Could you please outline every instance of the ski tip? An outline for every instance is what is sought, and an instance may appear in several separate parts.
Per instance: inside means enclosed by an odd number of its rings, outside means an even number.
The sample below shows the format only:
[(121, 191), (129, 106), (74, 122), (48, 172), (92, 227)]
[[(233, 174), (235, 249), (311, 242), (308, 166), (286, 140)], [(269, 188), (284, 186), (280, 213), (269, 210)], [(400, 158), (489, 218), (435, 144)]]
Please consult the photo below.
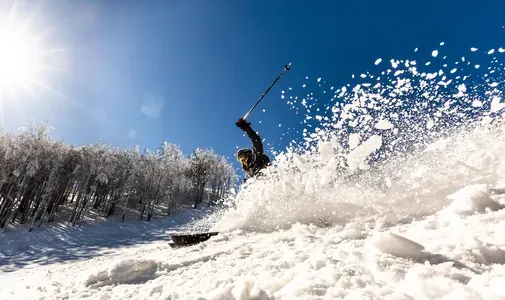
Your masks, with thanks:
[(286, 70), (289, 70), (291, 68), (292, 62), (290, 62), (285, 66)]

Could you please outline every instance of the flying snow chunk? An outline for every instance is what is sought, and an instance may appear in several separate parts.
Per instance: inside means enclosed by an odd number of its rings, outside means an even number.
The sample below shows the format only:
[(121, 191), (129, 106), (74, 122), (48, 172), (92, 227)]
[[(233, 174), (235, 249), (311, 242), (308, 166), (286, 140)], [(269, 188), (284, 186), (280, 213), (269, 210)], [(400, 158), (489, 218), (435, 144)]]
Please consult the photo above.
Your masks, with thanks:
[(418, 50), (418, 48), (415, 48), (414, 52), (417, 52)]
[(435, 124), (433, 120), (429, 119), (431, 120), (428, 120), (426, 126), (428, 130), (429, 128), (429, 130), (433, 128)]
[(382, 145), (382, 137), (378, 135), (372, 136), (366, 141), (352, 151), (347, 155), (347, 160), (349, 168), (354, 171), (363, 166), (364, 160), (371, 154), (379, 149)]
[(505, 52), (505, 49), (501, 47), (497, 50), (501, 53)]
[(475, 64), (475, 69), (479, 69), (480, 67), (481, 66), (477, 64), (476, 66)]
[(393, 68), (396, 69), (398, 67), (399, 63), (400, 62), (393, 60), (395, 59), (391, 59), (391, 61), (390, 61)]
[(446, 43), (444, 42), (442, 42), (441, 41), (440, 46), (442, 46)]
[(359, 145), (361, 138), (359, 134), (355, 133), (351, 133), (349, 136), (349, 146), (351, 150), (355, 148)]
[(490, 49), (492, 50), (489, 50), (487, 54), (490, 55), (494, 53), (495, 51), (495, 49)]
[(266, 109), (261, 110), (264, 112), (266, 112)]
[(490, 83), (490, 87), (496, 87), (500, 84), (496, 82), (495, 82), (491, 84)]
[(382, 58), (378, 58), (375, 62), (375, 65), (379, 65), (382, 61)]
[(478, 100), (474, 100), (472, 103), (472, 107), (482, 107), (483, 105), (482, 101)]
[(375, 126), (376, 129), (383, 130), (388, 130), (393, 128), (393, 124), (388, 120), (384, 119), (381, 119)]
[(502, 103), (500, 102), (501, 98), (496, 96), (494, 96), (491, 102), (491, 112), (496, 112), (504, 108), (505, 108), (505, 103)]
[(432, 52), (432, 56), (435, 57), (439, 56), (438, 55), (438, 50), (433, 50)]
[(321, 80), (321, 78), (319, 78), (318, 77), (317, 82), (320, 82)]
[(478, 49), (479, 48), (472, 47), (470, 50), (473, 52), (477, 51)]

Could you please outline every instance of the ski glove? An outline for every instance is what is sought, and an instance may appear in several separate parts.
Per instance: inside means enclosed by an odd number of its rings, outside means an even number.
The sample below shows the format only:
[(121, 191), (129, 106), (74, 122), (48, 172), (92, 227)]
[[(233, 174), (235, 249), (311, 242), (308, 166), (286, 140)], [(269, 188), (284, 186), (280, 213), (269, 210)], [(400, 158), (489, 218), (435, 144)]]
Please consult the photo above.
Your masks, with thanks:
[(247, 121), (242, 118), (240, 118), (236, 123), (236, 124), (239, 128), (244, 129), (248, 128), (251, 124), (252, 123), (245, 122)]

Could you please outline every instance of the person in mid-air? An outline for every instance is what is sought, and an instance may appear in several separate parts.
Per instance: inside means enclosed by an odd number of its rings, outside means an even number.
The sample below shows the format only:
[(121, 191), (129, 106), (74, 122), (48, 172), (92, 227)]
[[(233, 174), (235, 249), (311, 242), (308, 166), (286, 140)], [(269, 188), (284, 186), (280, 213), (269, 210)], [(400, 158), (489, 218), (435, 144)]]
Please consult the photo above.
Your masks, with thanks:
[(235, 123), (240, 128), (247, 134), (250, 139), (252, 143), (252, 149), (239, 149), (236, 155), (238, 161), (241, 162), (243, 170), (246, 174), (246, 178), (244, 178), (244, 182), (246, 182), (247, 178), (251, 178), (255, 177), (259, 175), (261, 170), (267, 167), (270, 163), (270, 159), (265, 153), (264, 155), (263, 146), (260, 136), (253, 130), (248, 122), (242, 118)]

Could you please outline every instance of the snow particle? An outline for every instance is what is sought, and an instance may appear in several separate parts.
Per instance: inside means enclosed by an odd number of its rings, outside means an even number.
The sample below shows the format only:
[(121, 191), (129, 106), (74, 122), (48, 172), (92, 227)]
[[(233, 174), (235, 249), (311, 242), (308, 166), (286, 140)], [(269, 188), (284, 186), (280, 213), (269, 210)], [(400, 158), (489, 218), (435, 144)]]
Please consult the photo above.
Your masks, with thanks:
[(376, 129), (383, 130), (388, 130), (393, 128), (393, 124), (391, 123), (386, 119), (380, 119), (375, 126)]
[(472, 103), (472, 107), (482, 107), (483, 105), (482, 101), (478, 100), (474, 100)]

